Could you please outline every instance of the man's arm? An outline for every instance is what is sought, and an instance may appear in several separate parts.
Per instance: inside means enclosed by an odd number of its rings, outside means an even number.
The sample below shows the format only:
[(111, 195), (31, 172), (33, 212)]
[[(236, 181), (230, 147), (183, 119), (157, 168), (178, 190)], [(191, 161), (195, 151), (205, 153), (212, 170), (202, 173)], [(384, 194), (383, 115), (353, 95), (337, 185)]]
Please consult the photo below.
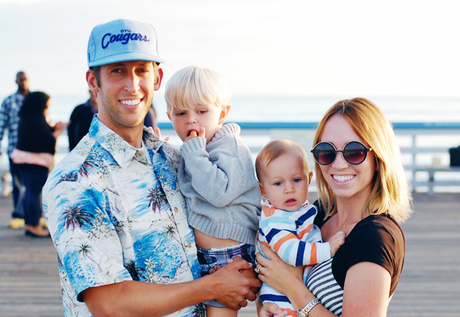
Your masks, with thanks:
[(109, 316), (113, 317), (120, 316), (163, 316), (174, 312), (186, 307), (209, 300), (215, 299), (233, 309), (238, 309), (247, 305), (246, 299), (253, 301), (255, 297), (254, 293), (250, 291), (251, 287), (260, 288), (260, 281), (254, 278), (250, 279), (243, 276), (238, 270), (252, 269), (252, 265), (245, 261), (236, 261), (220, 269), (215, 273), (190, 282), (174, 284), (155, 284), (143, 282), (127, 281), (104, 286), (90, 288), (82, 292), (83, 299), (94, 317)]

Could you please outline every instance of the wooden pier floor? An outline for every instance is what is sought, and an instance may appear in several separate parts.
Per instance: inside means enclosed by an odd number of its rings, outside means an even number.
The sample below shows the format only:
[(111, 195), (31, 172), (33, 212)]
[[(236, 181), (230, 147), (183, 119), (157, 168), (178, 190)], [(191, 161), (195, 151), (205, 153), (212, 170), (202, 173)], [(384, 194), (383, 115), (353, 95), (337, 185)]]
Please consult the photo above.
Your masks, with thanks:
[[(438, 193), (433, 196), (418, 193), (414, 195), (414, 216), (403, 225), (406, 237), (406, 262), (397, 290), (390, 304), (388, 316), (394, 317), (425, 316), (448, 317), (460, 316), (460, 193), (451, 194)], [(31, 316), (46, 317), (63, 316), (63, 312), (55, 250), (50, 239), (34, 239), (24, 236), (24, 229), (14, 230), (7, 227), (11, 210), (11, 197), (0, 198), (0, 316), (11, 317), (27, 317)], [(239, 316), (256, 316), (254, 305), (252, 304), (240, 311)]]

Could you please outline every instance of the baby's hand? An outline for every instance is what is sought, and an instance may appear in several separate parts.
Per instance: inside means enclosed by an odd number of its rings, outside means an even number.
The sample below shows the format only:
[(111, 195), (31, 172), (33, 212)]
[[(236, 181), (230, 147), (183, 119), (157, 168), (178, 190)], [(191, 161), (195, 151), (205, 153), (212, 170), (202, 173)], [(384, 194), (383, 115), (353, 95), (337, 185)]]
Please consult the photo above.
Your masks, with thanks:
[(198, 133), (194, 130), (190, 132), (190, 133), (184, 141), (185, 142), (186, 142), (192, 139), (197, 137), (201, 137), (205, 138), (205, 128), (203, 127), (201, 127), (199, 133)]
[(330, 238), (329, 240), (331, 252), (331, 256), (332, 256), (336, 253), (340, 246), (344, 243), (345, 237), (345, 235), (343, 231), (339, 231)]

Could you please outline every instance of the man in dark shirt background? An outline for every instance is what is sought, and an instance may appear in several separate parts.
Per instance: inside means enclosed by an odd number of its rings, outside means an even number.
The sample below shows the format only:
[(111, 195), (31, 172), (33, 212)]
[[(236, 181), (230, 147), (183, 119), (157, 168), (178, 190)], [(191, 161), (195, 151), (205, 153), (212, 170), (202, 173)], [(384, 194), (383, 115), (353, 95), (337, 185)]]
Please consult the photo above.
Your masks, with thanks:
[(70, 123), (67, 129), (68, 130), (69, 146), (69, 150), (70, 152), (87, 133), (88, 133), (90, 125), (94, 115), (97, 113), (97, 99), (94, 93), (90, 92), (90, 98), (83, 104), (76, 106), (73, 111), (70, 118)]

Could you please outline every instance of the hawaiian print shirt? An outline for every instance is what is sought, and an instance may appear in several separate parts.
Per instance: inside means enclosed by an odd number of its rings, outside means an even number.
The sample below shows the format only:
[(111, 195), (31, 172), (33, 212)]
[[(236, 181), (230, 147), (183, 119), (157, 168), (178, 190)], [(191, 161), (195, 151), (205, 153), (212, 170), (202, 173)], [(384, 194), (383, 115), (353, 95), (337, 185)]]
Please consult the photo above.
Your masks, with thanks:
[[(55, 167), (48, 179), (43, 191), (43, 202), (48, 225), (57, 251), (65, 316), (92, 316), (78, 294), (89, 288), (130, 280), (166, 284), (189, 281), (200, 277), (200, 272), (193, 232), (187, 222), (185, 201), (177, 186), (176, 174), (179, 162), (177, 150), (173, 146), (160, 140), (145, 127), (143, 141), (145, 151), (134, 148), (95, 117), (91, 125), (89, 134), (83, 138), (74, 150)], [(196, 305), (177, 312), (170, 316), (203, 316), (204, 305)]]
[(0, 108), (0, 142), (3, 138), (5, 130), (7, 130), (8, 136), (8, 147), (7, 152), (9, 156), (16, 146), (18, 141), (18, 132), (19, 118), (18, 113), (23, 102), (24, 96), (17, 92), (12, 95), (6, 98), (3, 102)]

